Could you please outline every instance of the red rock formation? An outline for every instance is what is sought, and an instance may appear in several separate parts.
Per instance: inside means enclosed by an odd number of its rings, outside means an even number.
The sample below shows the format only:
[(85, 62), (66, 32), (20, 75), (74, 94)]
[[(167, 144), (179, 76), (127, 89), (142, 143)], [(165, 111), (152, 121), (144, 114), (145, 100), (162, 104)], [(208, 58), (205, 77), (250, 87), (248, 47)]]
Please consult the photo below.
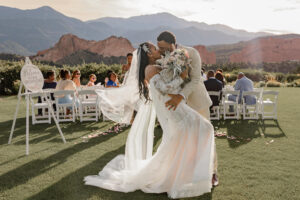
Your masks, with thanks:
[(300, 60), (300, 38), (289, 38), (269, 37), (261, 38), (253, 40), (248, 42), (244, 48), (239, 52), (235, 53), (230, 56), (230, 62), (249, 62), (253, 63), (270, 62), (279, 62), (293, 60)]
[(206, 47), (202, 45), (198, 45), (193, 47), (199, 52), (202, 62), (202, 63), (207, 64), (216, 64), (216, 56), (214, 52), (211, 52), (207, 51)]
[(40, 51), (37, 54), (34, 58), (36, 60), (42, 60), (51, 61), (55, 62), (77, 51), (82, 50), (87, 50), (91, 52), (96, 53), (105, 57), (115, 56), (119, 57), (120, 56), (126, 56), (128, 52), (135, 51), (130, 42), (130, 41), (125, 38), (112, 36), (104, 40), (100, 41), (92, 41), (81, 39), (74, 35), (70, 34), (65, 34), (67, 35), (63, 35), (55, 46), (51, 48), (46, 50)]

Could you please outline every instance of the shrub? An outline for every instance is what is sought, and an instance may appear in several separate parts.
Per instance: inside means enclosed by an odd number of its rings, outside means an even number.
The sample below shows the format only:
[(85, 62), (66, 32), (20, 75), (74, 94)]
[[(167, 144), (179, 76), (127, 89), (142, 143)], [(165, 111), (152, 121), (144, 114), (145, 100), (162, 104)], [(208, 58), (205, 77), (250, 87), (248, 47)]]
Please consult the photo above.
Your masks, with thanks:
[(259, 71), (250, 71), (248, 72), (244, 72), (245, 76), (251, 80), (255, 82), (262, 81), (264, 80), (264, 76), (265, 74), (263, 72)]
[(287, 87), (300, 87), (300, 80), (299, 79), (297, 80), (293, 81), (295, 82), (289, 83), (287, 85)]
[(267, 87), (280, 87), (283, 85), (279, 82), (275, 81), (268, 81), (266, 84)]
[(296, 79), (300, 79), (300, 75), (299, 77), (297, 74), (288, 74), (286, 78), (287, 82), (291, 83), (292, 82), (296, 80)]
[(279, 82), (284, 83), (286, 79), (286, 78), (285, 74), (281, 73), (276, 73), (275, 76), (275, 80)]
[(229, 83), (237, 80), (237, 74), (225, 74), (225, 78), (227, 83)]
[(267, 84), (263, 81), (259, 81), (258, 86), (259, 87), (265, 87), (266, 85)]
[[(16, 94), (18, 93), (18, 89), (20, 82), (20, 71), (25, 62), (21, 61), (15, 62), (8, 61), (4, 61), (0, 60), (0, 95), (5, 95)], [(120, 74), (121, 72), (121, 65), (116, 64), (110, 65), (90, 63), (91, 64), (86, 64), (78, 65), (73, 67), (69, 66), (63, 66), (63, 68), (70, 70), (71, 74), (75, 69), (79, 69), (81, 72), (81, 80), (82, 84), (86, 84), (88, 82), (90, 74), (95, 74), (97, 77), (97, 82), (104, 82), (104, 80), (107, 75), (108, 70), (114, 71), (115, 73)], [(57, 68), (57, 67), (34, 62), (35, 66), (38, 66), (44, 76), (46, 75), (47, 71), (51, 70), (55, 70), (57, 77), (61, 68)]]

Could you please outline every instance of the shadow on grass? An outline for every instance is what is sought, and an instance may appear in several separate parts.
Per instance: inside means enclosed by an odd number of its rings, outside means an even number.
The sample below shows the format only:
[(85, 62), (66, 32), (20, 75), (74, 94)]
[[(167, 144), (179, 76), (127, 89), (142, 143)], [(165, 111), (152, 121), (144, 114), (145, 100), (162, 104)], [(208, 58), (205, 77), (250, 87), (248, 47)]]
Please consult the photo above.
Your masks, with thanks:
[[(50, 140), (47, 142), (53, 142), (55, 143), (60, 142), (61, 144), (62, 140), (53, 119), (51, 124), (40, 124), (32, 125), (30, 117), (29, 133), (29, 137), (34, 139), (29, 139), (29, 143), (34, 144), (39, 143), (43, 141)], [(104, 122), (105, 124), (99, 127), (96, 127), (97, 124), (101, 123), (101, 121), (97, 122), (82, 122), (76, 121), (74, 124), (73, 122), (61, 123), (59, 124), (62, 131), (65, 136), (84, 130), (87, 132), (101, 129), (107, 127), (108, 125), (112, 125), (112, 122)], [(16, 145), (25, 145), (25, 139), (14, 142), (18, 136), (25, 136), (26, 132), (26, 118), (17, 118), (15, 129), (13, 134), (12, 143)], [(2, 122), (0, 124), (1, 130), (0, 141), (0, 145), (7, 144), (10, 133), (13, 120)], [(71, 137), (73, 138), (66, 138), (67, 142), (70, 142), (79, 138)]]
[[(89, 148), (100, 143), (104, 142), (108, 140), (112, 137), (119, 135), (115, 133), (110, 134), (101, 136), (93, 139), (86, 143), (79, 143), (72, 146), (66, 149), (60, 151), (44, 159), (36, 159), (29, 162), (6, 173), (0, 176), (0, 191), (4, 191), (25, 183), (29, 180), (43, 173), (45, 173), (50, 169), (55, 167), (67, 161), (67, 158), (79, 152)], [(11, 177), (19, 177), (16, 179)], [(120, 134), (124, 132), (120, 132)]]
[[(236, 148), (240, 146), (248, 143), (252, 141), (253, 139), (263, 137), (268, 138), (266, 137), (275, 138), (286, 137), (286, 135), (280, 126), (278, 121), (276, 120), (224, 120), (220, 121), (213, 121), (212, 123), (216, 129), (220, 128), (221, 129), (226, 129), (227, 135), (229, 137), (221, 137), (218, 139), (227, 139), (230, 147), (232, 148)], [(230, 138), (230, 137), (234, 137), (235, 139)]]
[[(89, 164), (64, 177), (64, 178), (38, 193), (26, 199), (34, 200), (45, 199), (63, 199), (67, 200), (80, 199), (87, 199), (93, 197), (99, 197), (99, 199), (116, 200), (120, 199), (125, 200), (139, 199), (156, 200), (165, 200), (169, 199), (166, 193), (156, 194), (146, 194), (141, 191), (137, 191), (128, 193), (124, 193), (106, 190), (97, 187), (89, 186), (84, 185), (83, 178), (88, 175), (93, 175), (98, 174), (101, 169), (111, 160), (116, 156), (124, 153), (125, 146), (122, 146), (116, 150), (109, 152), (98, 158)], [(213, 195), (210, 192), (199, 197), (188, 199), (211, 200)]]

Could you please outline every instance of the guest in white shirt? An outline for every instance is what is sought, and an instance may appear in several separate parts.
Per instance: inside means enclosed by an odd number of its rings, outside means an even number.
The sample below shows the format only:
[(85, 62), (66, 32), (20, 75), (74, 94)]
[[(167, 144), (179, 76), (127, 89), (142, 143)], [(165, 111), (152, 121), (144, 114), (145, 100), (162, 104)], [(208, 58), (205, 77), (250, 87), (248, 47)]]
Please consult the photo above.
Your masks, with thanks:
[[(75, 83), (71, 80), (71, 75), (69, 70), (65, 70), (63, 68), (60, 72), (60, 76), (61, 80), (58, 81), (56, 88), (56, 90), (72, 90), (76, 91), (76, 87)], [(58, 96), (58, 104), (62, 104), (71, 103), (72, 101), (72, 97), (69, 95)], [(71, 111), (72, 107), (68, 107), (66, 115), (70, 114), (70, 109)], [(79, 103), (77, 99), (76, 99), (75, 101), (78, 107)]]

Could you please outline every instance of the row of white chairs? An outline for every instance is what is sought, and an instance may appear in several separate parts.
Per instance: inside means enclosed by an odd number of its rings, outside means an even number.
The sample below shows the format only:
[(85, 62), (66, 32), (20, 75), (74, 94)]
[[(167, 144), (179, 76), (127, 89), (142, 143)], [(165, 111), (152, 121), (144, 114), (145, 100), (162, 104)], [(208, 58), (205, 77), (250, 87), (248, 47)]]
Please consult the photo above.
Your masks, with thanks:
[[(241, 119), (241, 115), (244, 120), (251, 119), (259, 119), (260, 117), (263, 119), (277, 119), (277, 106), (279, 91), (264, 91), (263, 88), (257, 88), (252, 91), (243, 91), (241, 95), (241, 101), (239, 104), (240, 91), (225, 90), (216, 92), (214, 91), (210, 91), (208, 92), (210, 96), (217, 96), (221, 103), (217, 106), (213, 106), (211, 110), (210, 116), (211, 120), (220, 120), (222, 115), (224, 120), (229, 119)], [(255, 103), (250, 105), (246, 103), (246, 97), (250, 96), (255, 99)], [(229, 96), (235, 96), (235, 101), (231, 100)]]
[[(30, 99), (32, 110), (32, 124), (51, 123), (50, 107), (55, 108), (55, 115), (58, 122), (71, 122), (69, 121), (75, 122), (76, 118), (79, 117), (80, 122), (87, 121), (98, 121), (101, 114), (98, 101), (98, 96), (94, 89), (81, 89), (76, 91), (68, 90), (63, 90), (59, 91), (53, 90), (46, 93), (35, 93), (30, 95)], [(67, 95), (71, 97), (72, 101), (68, 103), (59, 103), (59, 98), (64, 96)], [(38, 109), (42, 109), (41, 115), (36, 115)], [(51, 98), (51, 93), (55, 94), (54, 95), (55, 99), (54, 102)], [(37, 102), (37, 97), (41, 97), (42, 102)], [(48, 100), (47, 102), (46, 97)]]

